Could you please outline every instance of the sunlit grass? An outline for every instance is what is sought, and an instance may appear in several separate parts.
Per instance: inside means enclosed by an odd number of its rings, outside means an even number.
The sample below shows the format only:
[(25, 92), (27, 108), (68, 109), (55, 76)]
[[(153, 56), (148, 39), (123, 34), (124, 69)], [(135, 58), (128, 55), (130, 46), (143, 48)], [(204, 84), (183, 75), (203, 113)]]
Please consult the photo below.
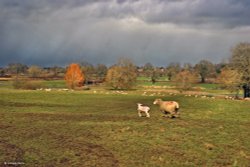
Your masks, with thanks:
[[(0, 163), (8, 161), (24, 162), (26, 166), (234, 166), (248, 166), (250, 162), (250, 133), (249, 129), (250, 123), (250, 102), (213, 99), (205, 99), (180, 96), (165, 96), (160, 98), (170, 100), (177, 100), (181, 105), (181, 119), (165, 119), (152, 103), (157, 96), (142, 96), (135, 91), (126, 95), (101, 93), (93, 94), (93, 90), (87, 91), (64, 92), (55, 90), (50, 92), (38, 91), (15, 90), (7, 89), (0, 89), (0, 139)], [(138, 101), (151, 107), (151, 118), (139, 118), (135, 108)]]

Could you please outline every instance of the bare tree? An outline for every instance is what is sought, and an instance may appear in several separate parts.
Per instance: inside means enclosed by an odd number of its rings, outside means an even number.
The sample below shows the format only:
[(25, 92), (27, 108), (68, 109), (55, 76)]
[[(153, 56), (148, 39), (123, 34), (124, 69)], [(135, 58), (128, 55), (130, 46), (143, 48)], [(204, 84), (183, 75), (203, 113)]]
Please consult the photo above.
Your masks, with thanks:
[(238, 97), (241, 87), (241, 75), (236, 71), (238, 70), (231, 69), (227, 67), (226, 67), (222, 69), (220, 74), (218, 75), (217, 80), (218, 83), (222, 85), (220, 86), (224, 89), (226, 89), (230, 91), (230, 92), (234, 92), (237, 94), (234, 96)]
[(250, 85), (250, 43), (241, 43), (237, 45), (232, 49), (232, 55), (230, 59), (230, 63), (233, 69), (237, 70), (242, 76), (241, 79), (243, 84), (247, 84)]
[(209, 62), (211, 61), (206, 60), (202, 60), (197, 64), (195, 66), (196, 71), (199, 73), (201, 79), (201, 83), (205, 83), (208, 76), (210, 76), (214, 74), (215, 74), (215, 68), (213, 64), (214, 63)]
[(151, 77), (154, 71), (154, 66), (150, 63), (146, 63), (143, 67), (143, 71), (145, 76), (147, 77)]
[(12, 63), (14, 64), (9, 64), (7, 70), (9, 72), (12, 74), (16, 75), (16, 79), (20, 73), (26, 73), (26, 72), (28, 68), (27, 66), (20, 63)]
[(34, 66), (30, 66), (28, 70), (28, 72), (31, 78), (32, 77), (37, 77), (41, 76), (42, 70), (39, 66), (32, 65)]
[(105, 79), (105, 77), (107, 73), (107, 69), (106, 65), (102, 64), (98, 64), (95, 69), (96, 73), (98, 78), (102, 80), (104, 77)]
[(241, 75), (241, 84), (243, 85), (244, 91), (244, 97), (250, 97), (250, 59), (250, 43), (244, 42), (246, 43), (240, 43), (233, 48), (232, 50), (232, 54), (230, 60), (230, 65), (231, 65), (233, 69), (237, 70), (238, 74)]
[(86, 85), (91, 79), (92, 81), (96, 72), (94, 66), (90, 63), (83, 61), (85, 62), (81, 62), (80, 64), (82, 71), (85, 75), (85, 81)]
[(192, 71), (187, 70), (183, 70), (177, 74), (176, 75), (174, 78), (174, 80), (176, 84), (177, 88), (178, 88), (182, 91), (183, 90), (188, 90), (192, 88), (193, 84), (197, 81), (197, 77), (196, 74), (191, 72)]
[(166, 71), (168, 78), (169, 81), (171, 81), (174, 76), (181, 71), (181, 67), (179, 63), (170, 63), (167, 68)]

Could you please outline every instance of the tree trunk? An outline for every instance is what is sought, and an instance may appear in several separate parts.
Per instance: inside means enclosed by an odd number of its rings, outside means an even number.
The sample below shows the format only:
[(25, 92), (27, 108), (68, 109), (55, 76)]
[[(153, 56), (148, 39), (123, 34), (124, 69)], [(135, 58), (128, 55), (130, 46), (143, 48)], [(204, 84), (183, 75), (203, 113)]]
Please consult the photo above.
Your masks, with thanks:
[(201, 83), (205, 83), (205, 78), (203, 77), (201, 77)]

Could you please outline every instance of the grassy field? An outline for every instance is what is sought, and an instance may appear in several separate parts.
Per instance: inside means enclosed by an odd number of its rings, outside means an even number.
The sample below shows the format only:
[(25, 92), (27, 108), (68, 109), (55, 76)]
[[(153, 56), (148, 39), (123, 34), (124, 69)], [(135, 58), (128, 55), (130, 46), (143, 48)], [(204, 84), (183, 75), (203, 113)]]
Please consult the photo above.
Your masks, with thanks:
[[(171, 119), (164, 118), (158, 110), (157, 106), (153, 106), (152, 102), (158, 96), (141, 96), (141, 92), (132, 91), (125, 95), (117, 94), (108, 94), (104, 92), (93, 93), (93, 90), (85, 91), (64, 92), (55, 90), (50, 92), (38, 91), (15, 90), (8, 88), (0, 88), (0, 167), (6, 162), (21, 162), (23, 166), (108, 166), (134, 167), (143, 166), (212, 166), (250, 166), (250, 103), (245, 101), (235, 101), (219, 99), (206, 99), (180, 96), (182, 95), (161, 97), (167, 100), (175, 100), (181, 103), (181, 118)], [(138, 118), (136, 108), (137, 101), (149, 105), (151, 109), (151, 118)]]

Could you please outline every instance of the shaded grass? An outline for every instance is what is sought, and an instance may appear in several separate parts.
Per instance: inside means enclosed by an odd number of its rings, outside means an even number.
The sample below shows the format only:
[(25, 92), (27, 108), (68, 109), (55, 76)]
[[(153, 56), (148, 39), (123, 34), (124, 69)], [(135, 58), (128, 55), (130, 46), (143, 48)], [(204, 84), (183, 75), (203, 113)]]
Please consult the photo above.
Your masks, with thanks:
[[(136, 95), (115, 95), (93, 94), (86, 92), (56, 92), (26, 91), (3, 89), (0, 92), (1, 99), (0, 104), (0, 163), (8, 161), (13, 161), (24, 162), (26, 166), (234, 166), (248, 166), (250, 163), (250, 134), (249, 130), (250, 124), (250, 103), (242, 101), (230, 101), (214, 99), (198, 99), (190, 97), (177, 96), (173, 97), (164, 97), (164, 99), (180, 101), (182, 114), (180, 119), (167, 119), (162, 117), (156, 106), (152, 106), (152, 101), (157, 97), (148, 97)], [(136, 110), (136, 103), (139, 102), (151, 106), (151, 118), (138, 118)]]

